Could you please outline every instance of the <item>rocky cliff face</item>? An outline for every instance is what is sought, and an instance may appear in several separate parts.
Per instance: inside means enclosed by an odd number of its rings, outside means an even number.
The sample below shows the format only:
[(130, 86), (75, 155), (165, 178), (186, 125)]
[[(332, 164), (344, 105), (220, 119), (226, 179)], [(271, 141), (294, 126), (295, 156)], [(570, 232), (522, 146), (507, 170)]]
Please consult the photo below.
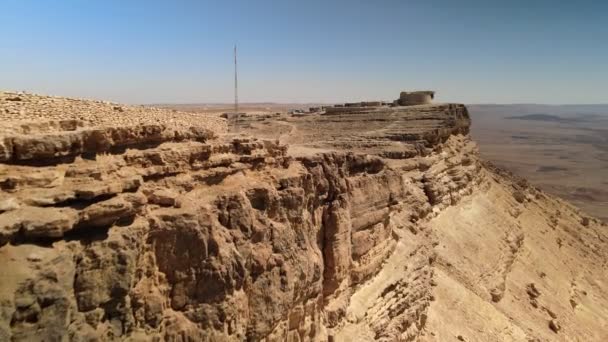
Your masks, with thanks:
[[(0, 293), (0, 340), (249, 340), (253, 341), (442, 340), (458, 337), (442, 328), (449, 315), (456, 282), (472, 298), (469, 310), (455, 311), (463, 317), (482, 306), (494, 320), (485, 324), (489, 331), (507, 321), (512, 330), (491, 336), (519, 338), (606, 337), (605, 323), (594, 324), (591, 336), (575, 326), (592, 318), (608, 319), (608, 314), (590, 299), (604, 303), (606, 274), (578, 277), (570, 288), (573, 304), (555, 307), (544, 301), (553, 287), (523, 276), (514, 282), (510, 276), (532, 236), (541, 236), (547, 224), (575, 254), (551, 255), (557, 259), (570, 257), (572, 266), (596, 264), (606, 270), (606, 231), (597, 220), (589, 218), (478, 160), (476, 145), (468, 138), (469, 115), (462, 104), (376, 109), (341, 115), (247, 117), (238, 125), (239, 135), (227, 133), (224, 120), (183, 113), (82, 101), (3, 93), (0, 102), (6, 116), (0, 148), (0, 263), (2, 270)], [(466, 207), (497, 191), (503, 197), (494, 209), (485, 204), (486, 227), (475, 224), (478, 206)], [(532, 308), (502, 305), (525, 286)], [(472, 249), (494, 264), (494, 252), (500, 256), (496, 268), (486, 271)], [(543, 280), (554, 276), (556, 284), (570, 281), (570, 277), (546, 271)], [(547, 217), (547, 221), (520, 220), (527, 215)], [(483, 333), (463, 335), (461, 339), (484, 339)], [(534, 316), (536, 311), (550, 313), (549, 321)], [(465, 212), (473, 218), (450, 221)], [(585, 313), (580, 317), (569, 311), (575, 309)]]

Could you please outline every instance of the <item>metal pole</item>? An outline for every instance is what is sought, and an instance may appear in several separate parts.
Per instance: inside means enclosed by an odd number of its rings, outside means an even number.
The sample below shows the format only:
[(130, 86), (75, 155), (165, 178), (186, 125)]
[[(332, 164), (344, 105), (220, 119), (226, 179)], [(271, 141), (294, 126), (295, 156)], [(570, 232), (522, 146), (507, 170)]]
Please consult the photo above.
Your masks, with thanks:
[(238, 87), (237, 66), (237, 47), (235, 43), (234, 48), (234, 100), (235, 122), (236, 120), (235, 125), (238, 133), (239, 110), (238, 105)]

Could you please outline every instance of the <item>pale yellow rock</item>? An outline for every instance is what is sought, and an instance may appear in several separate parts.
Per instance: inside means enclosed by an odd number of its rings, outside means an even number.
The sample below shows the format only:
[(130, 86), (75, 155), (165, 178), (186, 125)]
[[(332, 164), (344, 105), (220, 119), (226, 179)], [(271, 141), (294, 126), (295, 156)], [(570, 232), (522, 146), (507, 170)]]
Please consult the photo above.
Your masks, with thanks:
[(329, 114), (242, 116), (238, 133), (229, 132), (224, 118), (162, 109), (26, 94), (0, 93), (0, 340), (318, 341), (451, 341), (607, 340), (608, 305), (607, 230), (600, 222), (479, 159), (476, 145), (468, 135), (470, 120), (465, 105), (445, 104), (389, 107), (377, 102), (353, 104)]

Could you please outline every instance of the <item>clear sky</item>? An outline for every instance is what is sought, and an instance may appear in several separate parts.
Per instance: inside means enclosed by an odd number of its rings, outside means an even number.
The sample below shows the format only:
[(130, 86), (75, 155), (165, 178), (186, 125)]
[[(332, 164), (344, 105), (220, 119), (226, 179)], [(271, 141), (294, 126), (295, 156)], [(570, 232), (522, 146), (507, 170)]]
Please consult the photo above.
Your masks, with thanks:
[(272, 1), (259, 0), (217, 1), (56, 0), (52, 1), (2, 0), (0, 4), (0, 89), (111, 100), (130, 103), (186, 102), (231, 102), (233, 97), (232, 47), (237, 42), (239, 51), (239, 95), (242, 102), (329, 102), (396, 98), (400, 90), (435, 89), (439, 101), (471, 103), (608, 103), (608, 1), (507, 0), (469, 1), (340, 0)]

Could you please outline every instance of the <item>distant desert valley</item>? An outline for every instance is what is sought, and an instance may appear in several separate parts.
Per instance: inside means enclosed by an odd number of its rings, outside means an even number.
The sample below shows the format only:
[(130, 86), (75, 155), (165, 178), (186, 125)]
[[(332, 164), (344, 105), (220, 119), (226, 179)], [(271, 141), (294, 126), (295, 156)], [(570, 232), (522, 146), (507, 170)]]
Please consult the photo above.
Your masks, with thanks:
[(608, 222), (608, 105), (564, 105), (560, 106), (542, 105), (468, 105), (472, 119), (471, 134), (479, 145), (481, 156), (501, 167), (527, 179), (533, 184), (578, 206), (585, 211)]

